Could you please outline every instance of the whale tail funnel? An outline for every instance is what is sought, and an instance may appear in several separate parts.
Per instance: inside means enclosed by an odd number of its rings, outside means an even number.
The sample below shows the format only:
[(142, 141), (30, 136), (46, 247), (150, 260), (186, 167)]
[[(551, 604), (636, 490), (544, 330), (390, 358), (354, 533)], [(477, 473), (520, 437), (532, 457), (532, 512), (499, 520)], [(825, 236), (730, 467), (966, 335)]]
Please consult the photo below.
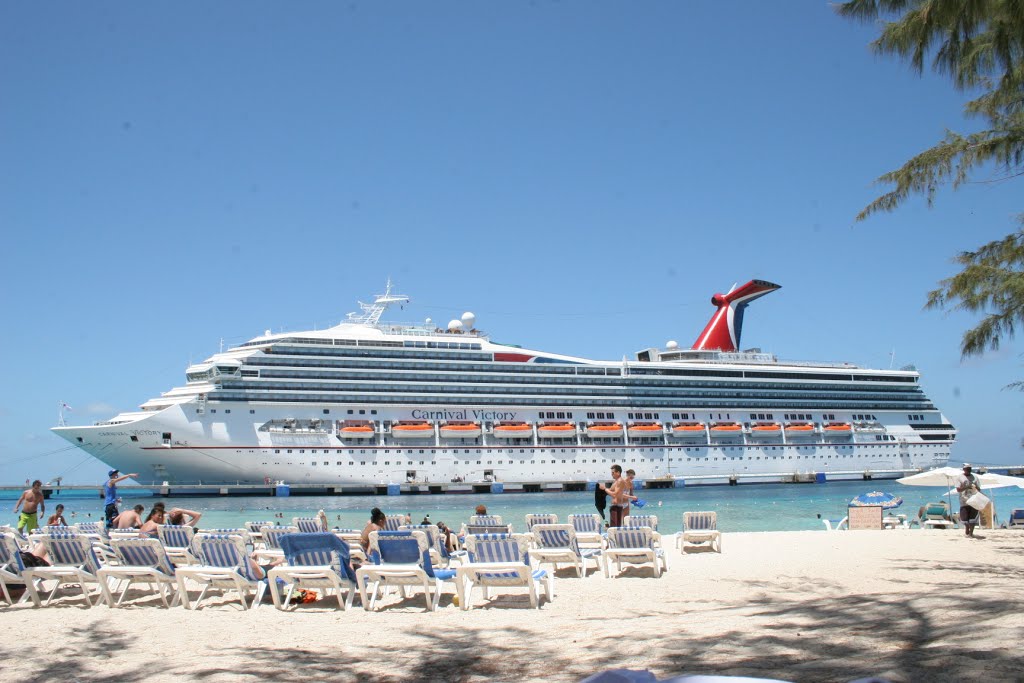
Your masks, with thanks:
[(744, 310), (750, 302), (780, 288), (780, 285), (761, 280), (752, 280), (738, 288), (734, 288), (727, 294), (715, 293), (710, 302), (718, 308), (692, 347), (695, 350), (737, 351), (739, 347)]

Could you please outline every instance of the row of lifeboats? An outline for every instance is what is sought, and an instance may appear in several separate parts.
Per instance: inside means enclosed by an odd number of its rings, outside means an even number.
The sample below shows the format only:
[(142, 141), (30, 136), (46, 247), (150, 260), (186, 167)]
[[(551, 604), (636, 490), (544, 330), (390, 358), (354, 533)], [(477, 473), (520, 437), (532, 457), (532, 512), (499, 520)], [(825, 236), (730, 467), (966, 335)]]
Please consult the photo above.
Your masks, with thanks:
[[(683, 438), (703, 438), (707, 435), (723, 437), (747, 434), (755, 438), (775, 437), (785, 433), (788, 437), (811, 436), (819, 433), (816, 424), (808, 422), (794, 422), (783, 424), (776, 422), (756, 422), (747, 427), (737, 422), (685, 422), (665, 425), (655, 422), (630, 424), (624, 428), (622, 424), (614, 422), (588, 424), (580, 430), (575, 423), (553, 422), (536, 425), (537, 437), (551, 439), (569, 439), (583, 433), (592, 438), (621, 438), (625, 433), (631, 438), (658, 438), (667, 432), (673, 436)], [(398, 422), (391, 426), (391, 436), (400, 439), (422, 439), (434, 436), (434, 424), (424, 421)], [(448, 422), (437, 427), (441, 438), (476, 439), (484, 433), (479, 423), (472, 422)], [(501, 422), (493, 427), (492, 434), (495, 438), (506, 439), (531, 438), (534, 432), (534, 426), (524, 422)], [(375, 438), (376, 432), (371, 424), (345, 425), (340, 429), (341, 437), (353, 439)], [(820, 433), (826, 436), (843, 436), (852, 434), (853, 428), (849, 422), (828, 422), (822, 424)]]

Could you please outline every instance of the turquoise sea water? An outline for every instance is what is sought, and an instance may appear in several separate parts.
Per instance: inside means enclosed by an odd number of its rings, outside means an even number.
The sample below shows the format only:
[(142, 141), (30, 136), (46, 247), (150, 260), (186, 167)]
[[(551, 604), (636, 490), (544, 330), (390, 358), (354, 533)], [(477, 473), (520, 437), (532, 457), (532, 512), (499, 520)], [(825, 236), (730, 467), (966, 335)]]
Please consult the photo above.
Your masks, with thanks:
[[(570, 513), (595, 513), (593, 492), (559, 492), (551, 493), (380, 496), (266, 497), (213, 497), (164, 499), (168, 507), (176, 506), (204, 513), (199, 528), (234, 527), (251, 520), (274, 520), (276, 512), (284, 515), (276, 521), (283, 523), (296, 516), (310, 516), (322, 507), (328, 514), (332, 526), (363, 528), (372, 507), (379, 507), (389, 514), (410, 514), (417, 524), (428, 514), (432, 523), (440, 521), (456, 528), (468, 519), (477, 504), (486, 504), (489, 514), (499, 514), (517, 530), (525, 529), (524, 518), (527, 513), (556, 513), (563, 522)], [(710, 486), (639, 491), (648, 504), (636, 514), (656, 514), (662, 533), (681, 530), (683, 511), (717, 510), (720, 529), (727, 531), (821, 530), (825, 528), (818, 517), (836, 519), (845, 516), (848, 502), (857, 495), (878, 489), (903, 497), (904, 505), (894, 512), (915, 516), (920, 506), (946, 497), (944, 487), (909, 487), (890, 481), (833, 482), (821, 484), (754, 484), (735, 486)], [(64, 503), (68, 523), (103, 518), (103, 504), (99, 498), (78, 493), (51, 497), (46, 504), (48, 514), (57, 503)], [(1024, 508), (1024, 489), (1011, 487), (985, 491), (995, 500), (998, 520), (1006, 520), (1012, 508)], [(4, 502), (10, 499), (6, 515), (0, 513), (0, 523), (16, 523), (11, 510), (17, 496), (5, 491)], [(148, 509), (159, 498), (124, 498), (121, 509), (140, 503)], [(953, 495), (954, 510), (960, 505)]]

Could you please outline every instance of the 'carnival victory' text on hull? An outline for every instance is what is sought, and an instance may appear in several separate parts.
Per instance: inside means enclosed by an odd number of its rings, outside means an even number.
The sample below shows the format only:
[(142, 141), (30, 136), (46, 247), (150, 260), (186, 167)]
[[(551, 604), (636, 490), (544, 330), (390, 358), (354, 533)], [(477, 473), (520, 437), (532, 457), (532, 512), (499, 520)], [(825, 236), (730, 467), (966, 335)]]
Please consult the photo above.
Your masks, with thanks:
[(640, 479), (681, 479), (694, 483), (800, 480), (822, 472), (830, 479), (901, 476), (905, 472), (946, 464), (956, 431), (923, 393), (917, 371), (865, 369), (846, 363), (784, 362), (767, 353), (737, 350), (746, 305), (780, 286), (757, 279), (711, 299), (717, 310), (691, 349), (673, 343), (640, 351), (632, 361), (596, 361), (495, 343), (475, 327), (475, 317), (468, 313), (445, 328), (381, 322), (387, 306), (409, 300), (388, 290), (340, 324), (327, 330), (263, 335), (187, 368), (186, 383), (142, 404), (141, 409), (89, 426), (58, 426), (54, 432), (121, 472), (139, 472), (140, 483), (260, 484), (281, 479), (293, 484), (373, 485), (407, 482), (573, 482), (603, 480), (614, 462), (636, 470)]

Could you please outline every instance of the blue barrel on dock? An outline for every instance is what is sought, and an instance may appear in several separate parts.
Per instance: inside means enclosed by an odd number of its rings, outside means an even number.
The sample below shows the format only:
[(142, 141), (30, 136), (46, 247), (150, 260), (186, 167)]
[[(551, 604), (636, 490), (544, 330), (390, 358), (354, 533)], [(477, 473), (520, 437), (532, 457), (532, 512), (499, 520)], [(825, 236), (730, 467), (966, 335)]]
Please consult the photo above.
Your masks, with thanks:
[(592, 481), (588, 481), (587, 483), (586, 481), (586, 491), (595, 491), (597, 488), (597, 482)]
[(493, 494), (500, 494), (504, 492), (504, 484), (501, 482), (493, 482), (490, 487), (490, 492)]
[(822, 472), (815, 473), (815, 483), (826, 483), (827, 479), (826, 477), (826, 473)]
[(400, 484), (392, 483), (387, 484), (387, 496), (399, 496), (401, 493), (401, 488)]
[(290, 486), (282, 482), (276, 485), (275, 490), (275, 497), (290, 497)]
[(634, 480), (634, 489), (639, 490), (646, 488), (645, 481), (643, 480)]
[(673, 488), (684, 488), (685, 486), (685, 480), (681, 478), (675, 478), (673, 484)]

